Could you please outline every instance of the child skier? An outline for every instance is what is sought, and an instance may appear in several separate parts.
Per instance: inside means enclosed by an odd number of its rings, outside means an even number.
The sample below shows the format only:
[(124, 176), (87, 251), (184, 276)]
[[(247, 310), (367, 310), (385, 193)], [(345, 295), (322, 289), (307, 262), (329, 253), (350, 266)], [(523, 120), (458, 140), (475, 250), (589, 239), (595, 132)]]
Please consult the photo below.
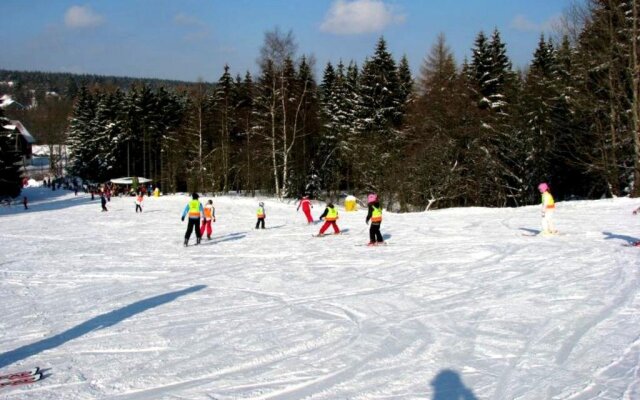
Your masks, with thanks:
[(382, 219), (382, 208), (381, 208), (376, 194), (369, 194), (367, 199), (368, 201), (368, 213), (366, 219), (368, 225), (370, 220), (371, 222), (369, 233), (370, 240), (367, 246), (374, 246), (380, 244), (384, 244), (384, 240), (380, 231), (380, 227)]
[(200, 230), (200, 235), (202, 238), (206, 229), (207, 235), (207, 239), (210, 240), (212, 232), (212, 222), (216, 222), (215, 215), (215, 209), (213, 206), (212, 200), (208, 200), (207, 204), (204, 207), (204, 217), (202, 220), (202, 224)]
[(204, 211), (203, 207), (198, 198), (199, 198), (198, 194), (194, 192), (192, 195), (192, 200), (188, 202), (184, 209), (181, 219), (183, 222), (188, 213), (189, 218), (188, 223), (187, 230), (185, 234), (184, 246), (188, 246), (188, 242), (190, 238), (192, 232), (195, 227), (196, 241), (196, 245), (199, 245), (201, 241), (201, 237), (200, 230), (198, 227), (201, 215)]
[[(633, 211), (633, 214), (636, 215), (639, 213), (640, 213), (640, 207), (639, 207)], [(640, 247), (640, 241), (637, 241), (631, 244), (634, 246), (636, 246)]]
[(537, 186), (542, 196), (542, 208), (541, 212), (542, 218), (542, 235), (550, 235), (557, 234), (558, 232), (555, 227), (553, 217), (555, 209), (555, 203), (553, 197), (549, 191), (549, 187), (547, 183), (541, 183)]
[(107, 200), (103, 191), (101, 191), (101, 202), (102, 212), (107, 212), (108, 210), (106, 206), (107, 202)]
[(263, 202), (260, 202), (256, 213), (257, 215), (257, 220), (256, 224), (255, 229), (259, 229), (260, 226), (262, 228), (260, 229), (265, 229), (265, 220), (266, 216)]
[(136, 213), (141, 212), (142, 212), (142, 208), (141, 206), (143, 202), (144, 198), (143, 194), (140, 192), (138, 192), (135, 202), (136, 207), (135, 209)]
[(334, 230), (334, 234), (340, 234), (340, 230), (336, 223), (336, 222), (339, 217), (338, 212), (334, 205), (330, 201), (325, 210), (319, 219), (325, 221), (319, 232), (318, 236), (322, 236), (329, 226), (332, 226)]
[(310, 224), (314, 222), (313, 218), (311, 214), (311, 208), (313, 208), (308, 196), (304, 196), (298, 205), (297, 210), (298, 212), (301, 207), (302, 207), (303, 212), (305, 215), (307, 219), (308, 224)]

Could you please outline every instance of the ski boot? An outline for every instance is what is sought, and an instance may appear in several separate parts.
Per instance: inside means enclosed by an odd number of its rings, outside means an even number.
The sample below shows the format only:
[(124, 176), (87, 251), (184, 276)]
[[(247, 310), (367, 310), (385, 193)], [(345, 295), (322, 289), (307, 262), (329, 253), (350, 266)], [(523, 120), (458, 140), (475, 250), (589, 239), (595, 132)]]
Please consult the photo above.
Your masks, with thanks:
[(201, 242), (201, 237), (198, 237), (196, 240), (196, 245), (199, 245)]
[(184, 241), (184, 247), (187, 247), (188, 245), (188, 243), (189, 239), (185, 238)]

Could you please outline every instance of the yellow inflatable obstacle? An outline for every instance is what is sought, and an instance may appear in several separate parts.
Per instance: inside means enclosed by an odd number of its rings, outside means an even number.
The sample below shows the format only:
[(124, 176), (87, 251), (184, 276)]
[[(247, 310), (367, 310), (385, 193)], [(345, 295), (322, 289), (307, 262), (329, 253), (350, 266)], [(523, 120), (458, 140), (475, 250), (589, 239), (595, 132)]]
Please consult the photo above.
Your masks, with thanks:
[(350, 211), (355, 211), (357, 210), (357, 206), (356, 197), (351, 195), (350, 195), (345, 198), (345, 204), (344, 202), (345, 210), (345, 211), (349, 212)]

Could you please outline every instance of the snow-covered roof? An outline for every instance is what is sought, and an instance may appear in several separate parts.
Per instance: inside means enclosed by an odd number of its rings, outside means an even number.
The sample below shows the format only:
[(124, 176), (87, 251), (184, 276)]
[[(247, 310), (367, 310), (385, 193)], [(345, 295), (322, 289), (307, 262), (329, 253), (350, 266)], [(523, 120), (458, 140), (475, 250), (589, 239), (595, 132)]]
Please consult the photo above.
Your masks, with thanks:
[[(126, 177), (122, 178), (112, 179), (109, 181), (116, 184), (122, 184), (129, 185), (133, 184), (133, 177)], [(146, 183), (151, 182), (151, 180), (146, 178), (140, 177), (138, 177), (138, 183)]]
[(23, 137), (27, 142), (28, 143), (33, 144), (37, 141), (35, 139), (21, 122), (16, 120), (10, 120), (11, 124), (14, 125), (14, 130), (17, 129), (18, 131)]
[(62, 145), (55, 144), (51, 146), (49, 145), (32, 145), (32, 152), (33, 156), (42, 157), (48, 157), (51, 153), (51, 149), (53, 146), (53, 153), (57, 155), (63, 155), (67, 154), (67, 145)]
[(3, 95), (0, 99), (0, 108), (4, 109), (8, 107), (15, 102), (9, 95)]

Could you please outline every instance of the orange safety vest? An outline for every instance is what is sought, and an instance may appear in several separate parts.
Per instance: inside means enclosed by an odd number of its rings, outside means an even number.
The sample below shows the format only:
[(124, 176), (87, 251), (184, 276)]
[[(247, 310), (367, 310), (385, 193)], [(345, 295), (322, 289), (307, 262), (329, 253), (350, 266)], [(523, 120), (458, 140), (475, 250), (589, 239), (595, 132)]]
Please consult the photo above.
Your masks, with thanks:
[(209, 204), (208, 204), (204, 206), (204, 215), (206, 220), (208, 220), (212, 219), (213, 211), (213, 206)]
[(259, 207), (257, 211), (257, 217), (260, 218), (264, 218), (265, 216), (264, 209), (263, 207)]

